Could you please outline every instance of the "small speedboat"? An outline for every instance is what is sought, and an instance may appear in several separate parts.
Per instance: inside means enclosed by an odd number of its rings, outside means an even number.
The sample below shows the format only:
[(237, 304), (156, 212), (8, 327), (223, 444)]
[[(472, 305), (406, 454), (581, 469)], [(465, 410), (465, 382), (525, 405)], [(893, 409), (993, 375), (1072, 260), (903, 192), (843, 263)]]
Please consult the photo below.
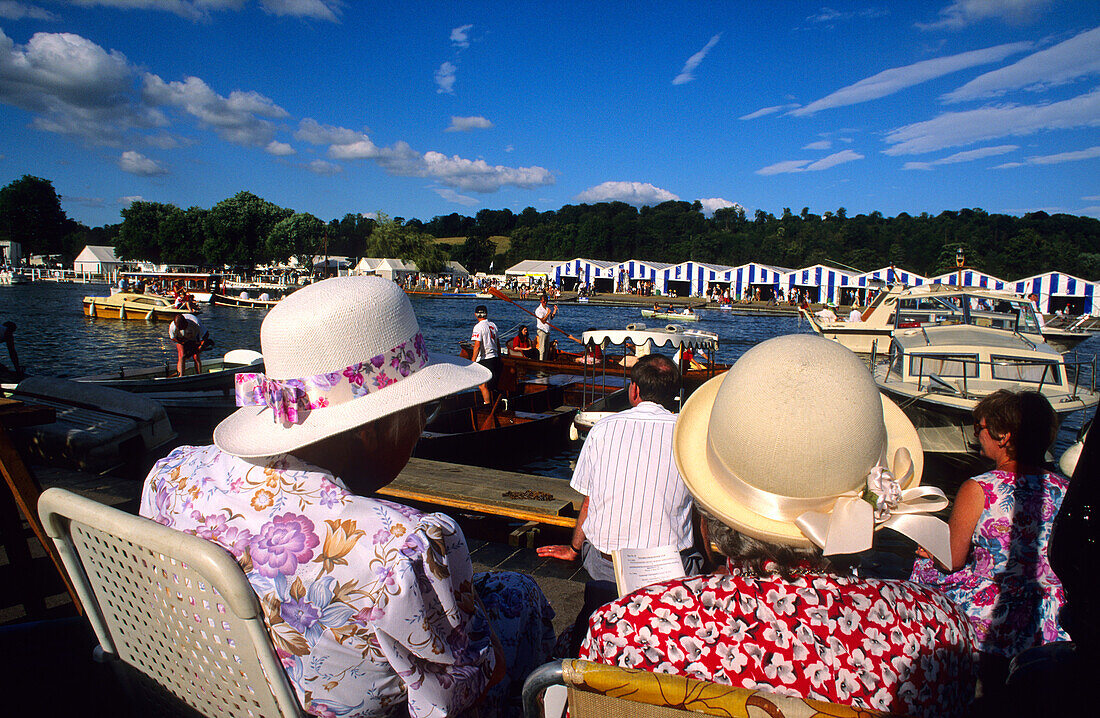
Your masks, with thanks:
[(271, 298), (269, 294), (264, 293), (255, 298), (251, 296), (247, 291), (243, 291), (236, 295), (213, 293), (210, 300), (212, 304), (220, 306), (225, 306), (269, 309), (277, 304), (282, 298)]
[(83, 298), (83, 311), (85, 315), (94, 318), (109, 318), (125, 320), (169, 321), (178, 315), (201, 313), (197, 308), (192, 310), (174, 307), (171, 300), (161, 296), (120, 291), (107, 297), (97, 296), (88, 296)]
[(646, 318), (651, 318), (669, 321), (681, 321), (692, 322), (699, 321), (699, 316), (692, 311), (688, 310), (683, 312), (675, 311), (657, 311), (650, 309), (643, 309), (640, 314)]

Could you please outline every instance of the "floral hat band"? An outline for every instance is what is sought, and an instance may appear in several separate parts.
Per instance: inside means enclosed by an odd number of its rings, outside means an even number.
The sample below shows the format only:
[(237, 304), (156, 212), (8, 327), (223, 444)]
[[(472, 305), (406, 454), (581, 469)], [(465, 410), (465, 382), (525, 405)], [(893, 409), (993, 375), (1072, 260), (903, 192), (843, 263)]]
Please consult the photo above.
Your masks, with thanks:
[(311, 410), (342, 404), (384, 388), (412, 374), (428, 365), (429, 358), (422, 334), (418, 331), (414, 336), (390, 349), (369, 359), (335, 371), (296, 379), (273, 379), (262, 373), (238, 373), (235, 378), (236, 406), (266, 406), (271, 408), (274, 421), (286, 424), (300, 424)]

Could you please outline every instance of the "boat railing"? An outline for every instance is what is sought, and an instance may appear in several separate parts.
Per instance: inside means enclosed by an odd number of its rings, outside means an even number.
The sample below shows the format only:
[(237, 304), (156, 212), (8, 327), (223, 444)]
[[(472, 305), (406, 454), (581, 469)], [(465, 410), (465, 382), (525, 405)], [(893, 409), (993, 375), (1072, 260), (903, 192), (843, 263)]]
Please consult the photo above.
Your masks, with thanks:
[[(1037, 381), (1025, 377), (1024, 372), (1020, 370), (1020, 377), (1010, 379), (1022, 383), (1036, 383), (1035, 390), (1041, 392), (1052, 380), (1057, 378), (1057, 367), (1064, 366), (1067, 386), (1070, 401), (1076, 399), (1078, 392), (1084, 388), (1091, 392), (1096, 392), (1096, 356), (1078, 360), (1075, 354), (1074, 360), (1053, 361), (1015, 360), (998, 359), (985, 361), (965, 356), (925, 356), (909, 357), (918, 361), (916, 375), (918, 391), (933, 390), (933, 385), (951, 390), (966, 399), (976, 398), (969, 390), (968, 379), (981, 377), (981, 367), (990, 367), (989, 377), (996, 379), (1006, 379), (995, 375), (997, 367), (1041, 368), (1042, 372)], [(940, 372), (926, 370), (926, 360), (930, 363), (937, 362), (941, 364), (948, 362), (958, 367), (958, 374), (952, 374), (947, 378), (962, 380), (955, 383), (948, 382)], [(888, 366), (886, 378), (888, 379), (893, 366), (893, 360)], [(1082, 374), (1087, 373), (1086, 386), (1082, 387)], [(876, 358), (872, 355), (872, 367)]]

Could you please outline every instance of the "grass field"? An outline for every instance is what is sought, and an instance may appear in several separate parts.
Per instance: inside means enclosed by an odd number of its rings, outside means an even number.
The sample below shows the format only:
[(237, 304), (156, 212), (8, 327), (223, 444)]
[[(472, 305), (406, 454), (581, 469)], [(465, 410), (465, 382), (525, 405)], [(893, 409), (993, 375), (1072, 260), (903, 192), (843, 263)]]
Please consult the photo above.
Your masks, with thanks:
[[(496, 253), (506, 253), (510, 248), (510, 238), (506, 236), (493, 236), (489, 238), (494, 244), (496, 248)], [(466, 241), (466, 237), (450, 237), (446, 238), (438, 238), (435, 240), (437, 243), (449, 245), (461, 244)]]

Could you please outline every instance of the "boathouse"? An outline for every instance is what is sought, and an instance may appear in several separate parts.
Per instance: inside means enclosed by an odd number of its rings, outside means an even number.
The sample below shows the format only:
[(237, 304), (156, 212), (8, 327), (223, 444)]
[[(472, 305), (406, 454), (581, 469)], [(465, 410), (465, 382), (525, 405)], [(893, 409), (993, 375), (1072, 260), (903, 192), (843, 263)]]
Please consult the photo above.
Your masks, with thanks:
[(943, 274), (930, 278), (927, 283), (950, 285), (964, 287), (975, 287), (1000, 291), (1005, 290), (1010, 286), (1009, 282), (977, 270), (968, 268), (959, 268)]
[(565, 291), (575, 290), (582, 286), (587, 286), (598, 292), (613, 292), (615, 276), (613, 269), (617, 263), (611, 261), (576, 258), (566, 262), (557, 264), (553, 268), (551, 277), (557, 284), (559, 288)]
[(651, 282), (657, 288), (658, 276), (661, 271), (673, 265), (666, 263), (632, 259), (616, 264), (611, 268), (616, 280), (617, 288), (621, 291), (626, 292), (638, 282)]
[(792, 292), (800, 292), (811, 303), (853, 304), (852, 299), (858, 299), (859, 288), (855, 286), (854, 281), (857, 273), (821, 264), (786, 272), (780, 280), (780, 287), (788, 298)]
[(522, 284), (537, 283), (548, 279), (559, 262), (550, 260), (524, 260), (505, 270), (504, 274), (506, 278), (515, 280)]
[(123, 268), (123, 262), (116, 256), (114, 247), (108, 246), (86, 245), (74, 260), (74, 271), (77, 276), (97, 275), (106, 277), (112, 275)]
[(1062, 312), (1069, 315), (1100, 314), (1100, 308), (1097, 304), (1098, 282), (1092, 282), (1059, 272), (1047, 272), (1016, 281), (1008, 284), (1006, 288), (1024, 296), (1034, 293), (1038, 295), (1039, 311), (1049, 314)]
[(669, 266), (661, 270), (660, 274), (664, 282), (657, 282), (664, 293), (676, 292), (677, 296), (701, 296), (708, 292), (708, 286), (712, 283), (721, 285), (724, 290), (728, 284), (728, 280), (722, 279), (731, 267), (724, 265), (716, 265), (691, 261)]
[[(792, 269), (751, 262), (746, 264), (730, 268), (723, 272), (721, 279), (717, 280), (727, 284), (733, 298), (758, 298), (763, 301), (771, 300), (779, 289), (782, 276), (793, 271)], [(759, 289), (759, 297), (756, 296)]]

